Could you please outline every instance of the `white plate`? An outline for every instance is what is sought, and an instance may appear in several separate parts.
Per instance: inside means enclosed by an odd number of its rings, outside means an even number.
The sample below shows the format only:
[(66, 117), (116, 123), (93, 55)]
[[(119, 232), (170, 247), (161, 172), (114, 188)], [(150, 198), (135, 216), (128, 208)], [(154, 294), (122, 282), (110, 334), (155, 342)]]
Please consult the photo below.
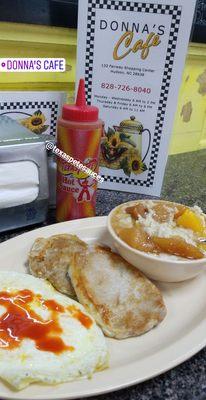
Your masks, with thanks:
[[(56, 386), (46, 386), (34, 384), (19, 392), (13, 392), (2, 383), (0, 383), (0, 398), (15, 399), (68, 399), (95, 395), (120, 389), (146, 380), (162, 373), (179, 364), (192, 356), (206, 345), (206, 295), (206, 272), (192, 280), (174, 284), (164, 283), (158, 285), (163, 294), (168, 311), (165, 320), (157, 327), (142, 336), (120, 341), (108, 338), (108, 343), (110, 355), (110, 368), (104, 371), (95, 374), (91, 380), (84, 379), (69, 383)], [(97, 217), (52, 225), (38, 229), (16, 237), (0, 244), (0, 269), (21, 272), (25, 272), (28, 252), (35, 238), (42, 236), (46, 237), (57, 233), (75, 233), (82, 239), (89, 242), (97, 240), (109, 245), (109, 239), (106, 227), (106, 217)]]

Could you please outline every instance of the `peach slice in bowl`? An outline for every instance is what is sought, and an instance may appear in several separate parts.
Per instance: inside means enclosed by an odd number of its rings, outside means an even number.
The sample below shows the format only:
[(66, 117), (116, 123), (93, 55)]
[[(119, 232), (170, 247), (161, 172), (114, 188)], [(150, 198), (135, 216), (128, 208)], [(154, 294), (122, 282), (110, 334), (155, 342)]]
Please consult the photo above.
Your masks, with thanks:
[(123, 258), (143, 272), (148, 277), (152, 279), (164, 282), (178, 282), (193, 278), (202, 272), (206, 269), (206, 237), (206, 217), (198, 206), (190, 207), (177, 203), (160, 200), (137, 200), (121, 204), (112, 210), (109, 215), (107, 224), (113, 246)]

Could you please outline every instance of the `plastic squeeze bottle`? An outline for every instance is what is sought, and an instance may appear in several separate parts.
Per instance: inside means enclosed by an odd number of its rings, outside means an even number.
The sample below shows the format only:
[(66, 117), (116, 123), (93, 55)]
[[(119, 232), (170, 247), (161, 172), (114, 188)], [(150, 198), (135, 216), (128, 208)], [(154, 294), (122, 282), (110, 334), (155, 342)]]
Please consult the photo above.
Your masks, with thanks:
[[(97, 107), (86, 105), (84, 80), (80, 78), (76, 101), (75, 105), (63, 104), (62, 117), (58, 119), (57, 130), (57, 147), (67, 155), (70, 160), (70, 162), (59, 155), (57, 158), (57, 204), (56, 217), (57, 221), (63, 221), (94, 216), (95, 212), (96, 199), (97, 181), (94, 176), (98, 174), (100, 143), (102, 132), (102, 122), (98, 117), (99, 111)], [(88, 168), (93, 171), (93, 177), (89, 172)]]

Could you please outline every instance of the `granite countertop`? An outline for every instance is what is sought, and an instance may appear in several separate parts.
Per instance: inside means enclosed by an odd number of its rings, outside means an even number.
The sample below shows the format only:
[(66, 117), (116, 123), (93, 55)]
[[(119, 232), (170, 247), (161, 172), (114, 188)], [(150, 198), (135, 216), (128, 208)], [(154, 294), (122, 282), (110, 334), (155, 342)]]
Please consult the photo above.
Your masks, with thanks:
[[(202, 400), (206, 399), (206, 348), (205, 348), (189, 360), (167, 372), (155, 378), (148, 381), (117, 392), (98, 396), (98, 400), (151, 400)], [(206, 213), (206, 150), (200, 150), (200, 151), (171, 156), (168, 160), (161, 196), (161, 198), (182, 203), (189, 205), (198, 204)], [(107, 215), (112, 208), (123, 202), (140, 198), (149, 198), (149, 196), (113, 191), (99, 190), (97, 197), (97, 215)], [(29, 227), (10, 232), (0, 233), (0, 242), (32, 229), (35, 227)], [(50, 210), (47, 221), (44, 224), (36, 226), (37, 227), (55, 223), (54, 210)], [(97, 397), (92, 398), (97, 400)]]

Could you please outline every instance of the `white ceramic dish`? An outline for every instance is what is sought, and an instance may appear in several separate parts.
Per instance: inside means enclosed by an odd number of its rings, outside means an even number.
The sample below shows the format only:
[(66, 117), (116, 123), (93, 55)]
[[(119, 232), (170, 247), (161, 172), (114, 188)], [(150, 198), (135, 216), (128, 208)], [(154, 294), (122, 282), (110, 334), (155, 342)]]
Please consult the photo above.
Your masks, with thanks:
[[(206, 317), (205, 313), (206, 305), (206, 272), (194, 279), (179, 284), (158, 284), (164, 298), (167, 308), (167, 315), (165, 319), (158, 327), (139, 337), (123, 340), (107, 339), (110, 353), (110, 368), (104, 371), (95, 374), (91, 380), (86, 379), (56, 386), (46, 386), (34, 384), (19, 392), (14, 392), (0, 381), (0, 399), (33, 399), (38, 400), (53, 399), (68, 399), (84, 397), (110, 392), (119, 389), (144, 381), (162, 373), (189, 358), (206, 345)], [(76, 233), (81, 239), (91, 242), (98, 240), (108, 245), (112, 243), (108, 240), (108, 232), (106, 226), (106, 217), (98, 217), (57, 224), (32, 231), (0, 244), (0, 269), (26, 272), (26, 264), (28, 252), (34, 240), (38, 237), (61, 233)]]
[[(143, 272), (147, 276), (152, 279), (164, 282), (179, 282), (190, 279), (196, 276), (206, 269), (206, 258), (201, 259), (197, 260), (176, 260), (167, 258), (161, 258), (157, 256), (137, 250), (131, 247), (118, 237), (113, 228), (111, 223), (111, 219), (115, 212), (119, 206), (117, 206), (109, 214), (107, 223), (109, 232), (111, 236), (111, 240), (114, 248), (118, 251), (123, 258)], [(124, 204), (131, 206), (137, 203), (137, 201), (131, 201)], [(138, 201), (139, 202), (145, 203), (143, 201)]]

